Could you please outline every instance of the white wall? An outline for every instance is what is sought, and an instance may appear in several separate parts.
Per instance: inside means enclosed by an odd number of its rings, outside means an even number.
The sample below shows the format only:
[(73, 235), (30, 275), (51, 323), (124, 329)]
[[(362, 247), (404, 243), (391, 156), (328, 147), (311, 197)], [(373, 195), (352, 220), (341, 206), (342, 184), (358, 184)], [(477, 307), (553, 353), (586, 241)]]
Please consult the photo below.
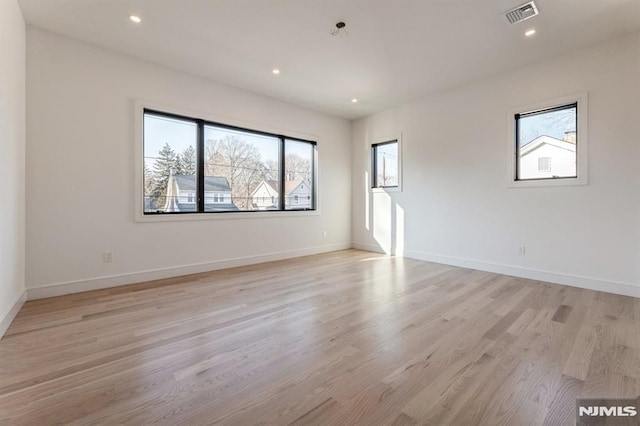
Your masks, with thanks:
[[(439, 94), (351, 123), (318, 113), (117, 54), (33, 28), (27, 28), (27, 285), (32, 298), (277, 258), (347, 247), (352, 240), (356, 247), (403, 254), (407, 256), (640, 296), (640, 154), (638, 117), (640, 44), (637, 36), (614, 40), (570, 55)], [(138, 98), (275, 129), (319, 136), (321, 215), (310, 216), (152, 223), (134, 223), (134, 101)], [(516, 106), (532, 104), (585, 91), (589, 92), (589, 124), (590, 154), (589, 185), (546, 188), (507, 188), (507, 111)], [(367, 143), (403, 133), (403, 192), (370, 194), (365, 180), (370, 157)], [(102, 263), (102, 251), (114, 250), (114, 263)], [(516, 256), (517, 245), (526, 245), (526, 256)]]
[[(352, 227), (354, 246), (379, 251), (397, 251), (405, 256), (640, 296), (640, 125), (638, 100), (640, 96), (640, 38), (634, 34), (542, 63), (442, 93), (359, 120), (353, 126), (353, 218)], [(585, 186), (507, 188), (507, 112), (514, 107), (542, 102), (586, 91), (589, 96), (589, 184)], [(370, 158), (367, 144), (374, 139), (399, 133), (403, 134), (404, 190), (400, 193), (370, 194), (365, 178)], [(517, 245), (526, 245), (526, 256), (516, 256)]]
[(25, 288), (24, 281), (25, 188), (24, 184), (25, 170), (25, 24), (16, 0), (0, 0), (0, 178), (2, 194), (2, 203), (0, 207), (0, 338), (20, 307)]
[[(350, 187), (351, 151), (349, 122), (118, 54), (29, 27), (27, 31), (27, 158), (27, 286), (31, 298), (114, 285), (238, 264), (350, 247)], [(134, 102), (136, 98), (200, 112), (209, 117), (254, 123), (256, 127), (318, 136), (320, 214), (303, 216), (151, 223), (134, 223), (134, 118)], [(106, 250), (114, 250), (114, 263), (103, 263), (102, 253)], [(225, 60), (211, 53), (211, 60)]]

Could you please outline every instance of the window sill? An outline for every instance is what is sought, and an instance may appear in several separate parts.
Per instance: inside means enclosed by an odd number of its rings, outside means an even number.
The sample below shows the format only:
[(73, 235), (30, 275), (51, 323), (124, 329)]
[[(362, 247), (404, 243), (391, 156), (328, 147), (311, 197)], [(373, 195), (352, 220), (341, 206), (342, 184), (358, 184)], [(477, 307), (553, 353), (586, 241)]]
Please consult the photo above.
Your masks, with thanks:
[(508, 185), (510, 188), (533, 187), (548, 187), (571, 186), (583, 186), (588, 184), (587, 177), (583, 178), (567, 178), (547, 179), (527, 180), (519, 181), (511, 180)]
[(195, 213), (173, 214), (154, 214), (150, 215), (136, 214), (135, 222), (143, 223), (166, 222), (181, 222), (214, 220), (265, 219), (289, 217), (320, 216), (320, 210), (290, 210), (288, 211), (256, 211), (220, 213)]
[(402, 192), (402, 188), (400, 187), (383, 187), (381, 188), (370, 188), (370, 192), (373, 193), (381, 193), (398, 192)]

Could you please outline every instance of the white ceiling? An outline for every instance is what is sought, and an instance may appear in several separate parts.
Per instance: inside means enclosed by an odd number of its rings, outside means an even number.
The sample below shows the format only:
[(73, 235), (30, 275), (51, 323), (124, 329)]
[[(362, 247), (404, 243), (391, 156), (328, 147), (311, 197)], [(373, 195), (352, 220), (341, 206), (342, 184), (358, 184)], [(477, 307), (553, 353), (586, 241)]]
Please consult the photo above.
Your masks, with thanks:
[[(28, 24), (193, 74), (349, 119), (357, 118), (444, 89), (519, 67), (640, 28), (640, 0), (536, 0), (541, 15), (510, 27), (502, 16), (503, 12), (521, 4), (526, 0), (18, 0)], [(337, 21), (346, 21), (348, 35), (333, 38), (329, 33)], [(128, 20), (130, 14), (140, 15), (144, 21), (137, 26)], [(533, 38), (525, 38), (523, 33), (532, 26), (538, 30)], [(273, 66), (282, 69), (280, 76), (271, 74)], [(351, 97), (356, 97), (361, 101), (352, 105)]]

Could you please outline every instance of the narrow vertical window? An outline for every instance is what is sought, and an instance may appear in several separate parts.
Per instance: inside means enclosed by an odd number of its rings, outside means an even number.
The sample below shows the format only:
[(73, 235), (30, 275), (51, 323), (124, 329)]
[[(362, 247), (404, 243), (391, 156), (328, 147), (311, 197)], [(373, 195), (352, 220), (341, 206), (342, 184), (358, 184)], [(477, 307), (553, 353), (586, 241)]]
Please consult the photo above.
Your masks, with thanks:
[(396, 140), (372, 145), (372, 188), (393, 188), (399, 186), (399, 156), (398, 141)]
[(312, 189), (314, 186), (314, 179), (315, 145), (308, 142), (286, 139), (284, 146), (284, 195), (285, 209), (290, 210), (307, 210), (314, 209), (312, 193)]

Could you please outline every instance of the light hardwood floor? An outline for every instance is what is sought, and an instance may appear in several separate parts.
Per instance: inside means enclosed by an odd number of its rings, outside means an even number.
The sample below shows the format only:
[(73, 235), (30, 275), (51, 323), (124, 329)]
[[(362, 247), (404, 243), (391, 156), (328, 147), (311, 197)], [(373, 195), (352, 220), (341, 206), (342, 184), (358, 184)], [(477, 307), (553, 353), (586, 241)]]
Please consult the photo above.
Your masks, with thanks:
[(353, 250), (332, 253), (36, 301), (26, 303), (0, 344), (0, 423), (36, 425), (59, 424), (249, 424), (490, 425), (574, 424), (575, 397), (637, 397), (640, 393), (640, 299), (619, 296), (483, 272)]

